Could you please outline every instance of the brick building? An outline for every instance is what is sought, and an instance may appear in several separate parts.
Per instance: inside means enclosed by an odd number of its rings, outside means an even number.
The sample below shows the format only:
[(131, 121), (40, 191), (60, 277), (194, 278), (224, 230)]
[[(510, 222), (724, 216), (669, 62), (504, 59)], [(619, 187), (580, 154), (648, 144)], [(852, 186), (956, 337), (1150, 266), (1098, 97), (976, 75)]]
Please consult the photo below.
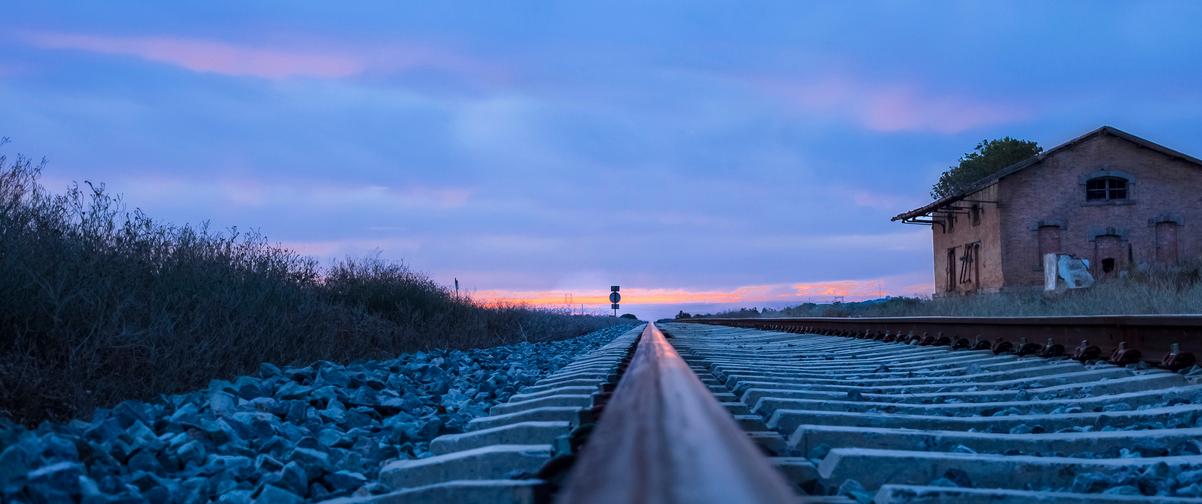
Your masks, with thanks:
[(977, 182), (965, 191), (893, 217), (894, 221), (932, 226), (936, 294), (988, 292), (1043, 284), (1042, 258), (1045, 253), (1067, 253), (1089, 260), (1091, 273), (1099, 280), (1116, 277), (1131, 268), (1173, 264), (1184, 259), (1202, 257), (1202, 160), (1198, 159), (1116, 129), (1105, 126), (1001, 170)]

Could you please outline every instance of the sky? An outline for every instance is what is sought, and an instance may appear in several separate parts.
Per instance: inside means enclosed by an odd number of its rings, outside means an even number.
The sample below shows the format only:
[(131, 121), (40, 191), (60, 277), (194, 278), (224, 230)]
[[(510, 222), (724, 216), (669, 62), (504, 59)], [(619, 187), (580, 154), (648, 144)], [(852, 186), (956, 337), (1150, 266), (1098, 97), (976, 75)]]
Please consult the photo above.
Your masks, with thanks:
[(42, 182), (53, 190), (84, 180), (98, 182), (161, 221), (258, 229), (273, 241), (324, 260), (371, 254), (402, 262), (449, 286), (455, 279), (479, 300), (502, 299), (596, 311), (606, 309), (609, 285), (622, 285), (623, 309), (649, 319), (687, 312), (932, 292), (930, 228), (890, 223), (889, 217), (929, 201), (928, 190), (941, 172), (983, 139), (1011, 136), (1039, 141), (1046, 149), (1106, 123), (1198, 157), (1202, 149), (1202, 2), (548, 2), (294, 2), (71, 2), (7, 0), (0, 37), (0, 135), (12, 138), (5, 150), (48, 159)]

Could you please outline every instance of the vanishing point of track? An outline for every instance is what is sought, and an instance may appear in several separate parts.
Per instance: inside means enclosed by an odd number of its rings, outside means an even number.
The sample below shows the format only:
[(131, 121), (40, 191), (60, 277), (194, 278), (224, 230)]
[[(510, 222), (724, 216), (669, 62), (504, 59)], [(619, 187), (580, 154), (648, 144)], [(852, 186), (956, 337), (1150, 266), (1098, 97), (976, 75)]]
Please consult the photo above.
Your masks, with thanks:
[[(442, 446), (462, 443), (462, 450), (444, 449), (443, 460), (409, 461), (380, 473), (405, 487), (407, 472), (427, 475), (426, 486), (407, 493), (406, 503), (426, 499), (585, 502), (1198, 502), (1202, 494), (1202, 378), (1192, 363), (1202, 321), (1192, 317), (1087, 320), (1075, 316), (1072, 321), (963, 319), (843, 319), (761, 319), (652, 324), (536, 385)], [(524, 473), (512, 467), (516, 452), (526, 453)], [(873, 324), (912, 324), (905, 330), (882, 330)], [(1064, 344), (1083, 335), (1077, 349)], [(947, 330), (923, 334), (928, 326)], [(474, 460), (457, 468), (455, 460)]]

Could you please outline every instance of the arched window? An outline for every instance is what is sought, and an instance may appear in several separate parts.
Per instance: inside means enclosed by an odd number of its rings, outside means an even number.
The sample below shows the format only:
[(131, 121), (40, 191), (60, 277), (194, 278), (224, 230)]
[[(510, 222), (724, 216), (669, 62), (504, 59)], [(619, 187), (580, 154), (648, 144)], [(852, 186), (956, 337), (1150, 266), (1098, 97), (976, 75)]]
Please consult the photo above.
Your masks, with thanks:
[(1089, 179), (1086, 183), (1086, 201), (1121, 200), (1128, 199), (1128, 180), (1122, 177), (1106, 176), (1102, 176)]

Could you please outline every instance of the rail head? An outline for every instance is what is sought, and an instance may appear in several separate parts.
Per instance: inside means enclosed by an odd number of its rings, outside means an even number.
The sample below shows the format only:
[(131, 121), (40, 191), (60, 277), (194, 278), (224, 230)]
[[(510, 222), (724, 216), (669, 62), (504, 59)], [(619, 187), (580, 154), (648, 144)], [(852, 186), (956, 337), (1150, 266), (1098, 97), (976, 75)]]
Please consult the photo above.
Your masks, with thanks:
[(1202, 353), (1202, 315), (1190, 314), (1166, 315), (1027, 316), (1011, 317), (819, 317), (797, 318), (700, 318), (679, 320), (686, 322), (809, 333), (830, 334), (924, 344), (951, 345), (957, 348), (992, 349), (997, 353), (1013, 351), (1022, 354), (1034, 353), (1046, 356), (1068, 355), (1081, 360), (1107, 359), (1114, 364), (1129, 364), (1146, 361), (1174, 371), (1194, 365)]
[(911, 316), (889, 317), (770, 317), (748, 318), (700, 318), (679, 320), (679, 322), (712, 322), (721, 324), (739, 322), (772, 323), (830, 323), (853, 324), (922, 324), (955, 326), (960, 325), (1037, 326), (1164, 326), (1191, 328), (1202, 330), (1202, 314), (1145, 314), (1143, 315), (1083, 315), (1061, 316), (984, 316), (980, 317), (958, 316)]
[(581, 454), (557, 500), (564, 503), (678, 503), (711, 502), (767, 503), (796, 501), (796, 495), (778, 472), (678, 354), (655, 324), (647, 324), (634, 355)]

